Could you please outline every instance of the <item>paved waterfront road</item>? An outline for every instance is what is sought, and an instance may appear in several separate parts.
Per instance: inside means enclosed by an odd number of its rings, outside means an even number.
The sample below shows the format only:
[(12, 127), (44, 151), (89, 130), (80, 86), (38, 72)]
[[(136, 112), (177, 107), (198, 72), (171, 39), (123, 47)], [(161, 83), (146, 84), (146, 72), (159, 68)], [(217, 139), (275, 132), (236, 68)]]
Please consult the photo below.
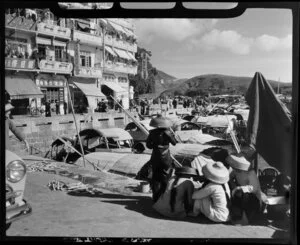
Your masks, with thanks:
[(264, 226), (236, 226), (220, 224), (214, 224), (204, 219), (196, 218), (189, 218), (179, 221), (165, 219), (160, 216), (151, 209), (151, 201), (150, 196), (138, 194), (134, 195), (124, 195), (110, 192), (106, 190), (94, 197), (88, 196), (72, 196), (62, 191), (51, 191), (46, 185), (54, 179), (72, 183), (72, 180), (61, 176), (39, 172), (28, 173), (25, 197), (31, 203), (33, 210), (32, 215), (26, 218), (13, 223), (7, 232), (7, 236), (31, 236), (38, 237), (42, 236), (83, 237), (138, 237), (161, 238), (267, 238), (282, 237), (284, 233), (279, 233), (272, 228)]

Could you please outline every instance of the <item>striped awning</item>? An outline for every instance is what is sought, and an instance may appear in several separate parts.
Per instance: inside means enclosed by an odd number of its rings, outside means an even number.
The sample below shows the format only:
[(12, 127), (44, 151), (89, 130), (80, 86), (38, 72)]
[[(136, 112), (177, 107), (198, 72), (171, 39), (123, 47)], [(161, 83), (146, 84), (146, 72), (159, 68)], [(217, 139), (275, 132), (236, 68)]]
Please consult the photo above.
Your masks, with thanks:
[(131, 58), (127, 53), (126, 51), (120, 49), (114, 48), (114, 50), (120, 58), (124, 58), (125, 59), (130, 60)]
[(137, 37), (130, 29), (123, 27), (123, 28), (126, 32), (128, 36), (133, 36), (131, 37), (137, 38)]
[(52, 43), (51, 39), (39, 37), (36, 37), (36, 42), (37, 44), (50, 45), (51, 47)]
[(113, 49), (107, 46), (105, 46), (105, 50), (111, 54), (111, 55), (116, 56), (118, 55), (112, 50)]
[(110, 21), (108, 22), (117, 32), (127, 34), (123, 27), (114, 23)]
[(132, 59), (130, 60), (137, 61), (134, 56), (131, 52), (127, 52), (127, 55)]
[(27, 77), (15, 76), (8, 76), (6, 77), (5, 78), (5, 89), (12, 99), (25, 99), (34, 97), (35, 98), (43, 98), (44, 94), (38, 88), (33, 80)]

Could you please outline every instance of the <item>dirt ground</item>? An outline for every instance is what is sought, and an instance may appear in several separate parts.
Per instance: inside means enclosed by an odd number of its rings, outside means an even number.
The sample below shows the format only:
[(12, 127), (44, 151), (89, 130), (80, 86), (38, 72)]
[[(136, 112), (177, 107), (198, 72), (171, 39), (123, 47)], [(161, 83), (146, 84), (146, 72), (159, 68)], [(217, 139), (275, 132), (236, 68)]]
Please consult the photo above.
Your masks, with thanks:
[[(258, 225), (236, 226), (229, 224), (218, 224), (211, 222), (204, 217), (198, 217), (194, 218), (190, 217), (180, 220), (174, 220), (163, 217), (157, 213), (152, 208), (151, 194), (136, 192), (139, 182), (121, 175), (105, 173), (98, 174), (98, 181), (94, 182), (94, 186), (98, 186), (98, 191), (95, 195), (85, 192), (69, 194), (64, 191), (51, 191), (47, 185), (51, 181), (55, 179), (69, 183), (75, 183), (76, 180), (59, 175), (42, 172), (28, 172), (25, 194), (25, 198), (31, 205), (33, 209), (33, 213), (29, 216), (12, 224), (6, 233), (8, 238), (23, 237), (35, 237), (43, 239), (45, 237), (65, 237), (74, 239), (77, 237), (89, 237), (122, 238), (128, 237), (135, 238), (185, 238), (189, 239), (222, 238), (289, 239), (288, 225), (282, 223), (278, 225), (266, 221)], [(85, 174), (92, 175), (86, 171)]]

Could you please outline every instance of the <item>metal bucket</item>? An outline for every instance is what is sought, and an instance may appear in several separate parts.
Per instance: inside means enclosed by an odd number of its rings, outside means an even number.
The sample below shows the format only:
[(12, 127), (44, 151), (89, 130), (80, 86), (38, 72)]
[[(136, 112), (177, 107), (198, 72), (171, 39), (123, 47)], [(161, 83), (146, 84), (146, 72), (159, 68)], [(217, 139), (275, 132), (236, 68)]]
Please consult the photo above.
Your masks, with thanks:
[(140, 188), (139, 189), (141, 193), (149, 193), (150, 191), (150, 184), (148, 182), (144, 181), (142, 182), (140, 182), (140, 187), (139, 185)]

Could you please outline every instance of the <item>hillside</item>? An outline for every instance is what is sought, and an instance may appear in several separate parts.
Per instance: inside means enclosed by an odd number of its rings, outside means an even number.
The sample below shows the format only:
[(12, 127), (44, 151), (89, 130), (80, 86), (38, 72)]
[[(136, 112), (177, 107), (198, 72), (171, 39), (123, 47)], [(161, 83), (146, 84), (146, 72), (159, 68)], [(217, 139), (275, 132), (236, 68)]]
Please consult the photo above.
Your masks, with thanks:
[[(168, 95), (172, 96), (177, 95), (183, 95), (192, 96), (208, 94), (214, 95), (215, 94), (223, 94), (227, 93), (234, 94), (244, 94), (253, 78), (251, 77), (239, 77), (231, 76), (216, 74), (210, 74), (204, 75), (197, 76), (187, 80), (183, 81), (175, 87), (165, 90), (161, 95), (163, 96)], [(280, 89), (280, 93), (291, 93), (292, 84), (279, 82)], [(277, 91), (278, 82), (276, 81), (268, 80), (275, 91)]]
[(166, 73), (162, 71), (156, 69), (157, 73), (154, 77), (155, 82), (154, 83), (154, 91), (153, 91), (150, 93), (145, 94), (141, 94), (140, 97), (145, 98), (156, 98), (163, 92), (168, 89), (171, 89), (176, 87), (188, 79), (178, 79), (173, 76)]

